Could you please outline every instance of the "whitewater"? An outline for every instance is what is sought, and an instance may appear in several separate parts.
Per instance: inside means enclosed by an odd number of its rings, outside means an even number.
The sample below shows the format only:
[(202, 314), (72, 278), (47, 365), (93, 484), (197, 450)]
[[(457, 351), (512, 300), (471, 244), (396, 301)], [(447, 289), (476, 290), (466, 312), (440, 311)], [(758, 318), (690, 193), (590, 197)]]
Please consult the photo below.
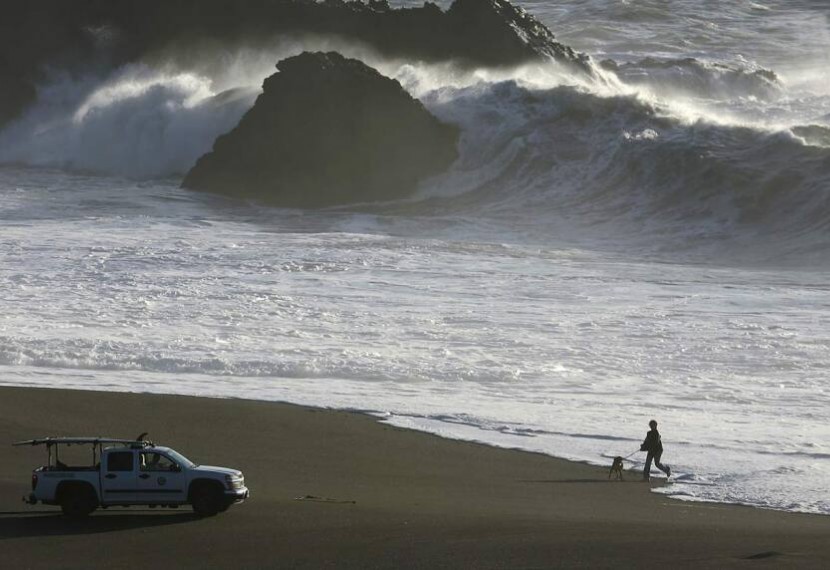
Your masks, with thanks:
[[(830, 409), (830, 232), (830, 10), (820, 2), (574, 1), (529, 0), (519, 3), (549, 26), (560, 41), (592, 56), (595, 73), (586, 76), (552, 63), (496, 71), (388, 60), (364, 46), (323, 37), (278, 38), (269, 46), (205, 49), (200, 56), (168, 54), (113, 70), (90, 68), (86, 75), (54, 76), (39, 89), (37, 105), (0, 132), (0, 384), (249, 398), (364, 411), (394, 425), (608, 466), (614, 456), (636, 452), (652, 418), (658, 420), (675, 482), (655, 490), (679, 499), (731, 503), (830, 515), (830, 428), (825, 420)], [(447, 173), (424, 182), (413, 199), (317, 211), (277, 209), (179, 189), (183, 174), (251, 105), (277, 60), (307, 49), (337, 49), (397, 79), (435, 115), (462, 128), (459, 159)], [(632, 454), (626, 467), (642, 467), (643, 453)]]

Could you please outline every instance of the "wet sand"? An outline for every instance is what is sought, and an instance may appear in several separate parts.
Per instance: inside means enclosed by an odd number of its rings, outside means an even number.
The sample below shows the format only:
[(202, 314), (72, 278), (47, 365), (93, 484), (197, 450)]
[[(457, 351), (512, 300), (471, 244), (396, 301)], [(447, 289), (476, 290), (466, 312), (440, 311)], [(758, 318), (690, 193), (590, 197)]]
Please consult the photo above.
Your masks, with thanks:
[[(2, 568), (339, 568), (830, 568), (830, 517), (791, 514), (743, 507), (680, 502), (653, 494), (634, 472), (623, 482), (608, 481), (608, 470), (534, 454), (442, 439), (431, 435), (388, 427), (365, 415), (263, 402), (152, 395), (9, 388), (0, 388), (0, 563)], [(14, 441), (47, 435), (133, 437), (146, 430), (155, 442), (173, 447), (197, 462), (243, 469), (253, 498), (215, 517), (200, 520), (186, 507), (177, 510), (138, 508), (100, 510), (81, 522), (66, 521), (55, 507), (25, 505), (20, 498), (29, 491), (30, 469), (45, 462), (44, 448), (12, 447)]]

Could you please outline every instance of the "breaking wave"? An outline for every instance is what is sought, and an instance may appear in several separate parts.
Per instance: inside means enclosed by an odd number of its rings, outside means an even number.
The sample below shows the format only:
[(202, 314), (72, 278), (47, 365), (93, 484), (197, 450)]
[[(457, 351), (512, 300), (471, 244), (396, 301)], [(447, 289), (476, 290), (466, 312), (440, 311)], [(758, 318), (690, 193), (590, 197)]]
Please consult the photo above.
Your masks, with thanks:
[(770, 100), (783, 96), (784, 88), (782, 81), (774, 71), (762, 68), (752, 69), (712, 62), (705, 62), (694, 58), (664, 59), (649, 57), (639, 61), (627, 63), (621, 65), (611, 60), (603, 62), (604, 67), (614, 72), (626, 83), (645, 87), (665, 96), (689, 96), (720, 99), (737, 97), (755, 97), (766, 100)]
[[(787, 254), (798, 251), (812, 255), (824, 241), (830, 217), (830, 119), (822, 115), (802, 124), (799, 117), (769, 119), (768, 107), (788, 98), (787, 85), (773, 70), (709, 63), (693, 59), (645, 59), (628, 63), (605, 62), (594, 80), (576, 76), (553, 63), (505, 71), (460, 71), (450, 64), (426, 66), (387, 61), (356, 46), (355, 51), (386, 74), (396, 78), (440, 118), (462, 127), (461, 156), (449, 172), (423, 184), (420, 196), (403, 204), (368, 206), (377, 210), (497, 217), (508, 222), (517, 220), (539, 231), (573, 235), (575, 227), (614, 239), (626, 234), (659, 239), (670, 250), (726, 240), (746, 244), (781, 244)], [(260, 84), (278, 58), (303, 48), (295, 44), (277, 54), (245, 53), (220, 71), (205, 65), (196, 70), (166, 65), (132, 64), (103, 77), (57, 78), (40, 90), (38, 105), (0, 134), (0, 163), (19, 163), (143, 179), (182, 176), (219, 135), (231, 129), (254, 101)]]
[(642, 99), (638, 94), (601, 95), (565, 85), (543, 90), (511, 81), (460, 89), (450, 103), (440, 102), (441, 94), (426, 98), (441, 117), (465, 125), (461, 158), (453, 170), (424, 192), (441, 201), (441, 209), (455, 208), (461, 212), (473, 203), (543, 224), (559, 217), (579, 217), (582, 223), (613, 227), (617, 234), (623, 222), (630, 228), (654, 230), (686, 239), (731, 238), (748, 231), (758, 240), (771, 233), (780, 239), (811, 234), (819, 238), (830, 221), (830, 148), (812, 144), (826, 136), (826, 127), (763, 128), (681, 116), (668, 106)]
[(192, 73), (156, 71), (145, 66), (129, 66), (99, 84), (90, 87), (87, 81), (64, 80), (41, 90), (39, 104), (19, 121), (0, 134), (0, 162), (52, 167), (137, 178), (157, 178), (180, 174), (211, 148), (214, 139), (234, 126), (256, 97), (256, 90), (240, 89), (214, 94), (209, 79)]

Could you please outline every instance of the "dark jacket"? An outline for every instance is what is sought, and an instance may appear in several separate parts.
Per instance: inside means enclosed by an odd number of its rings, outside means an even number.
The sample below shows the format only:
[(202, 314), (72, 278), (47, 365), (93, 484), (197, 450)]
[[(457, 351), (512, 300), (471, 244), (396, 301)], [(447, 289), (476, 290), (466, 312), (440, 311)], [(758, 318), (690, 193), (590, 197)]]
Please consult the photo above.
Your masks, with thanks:
[(662, 452), (663, 448), (660, 435), (657, 429), (652, 429), (647, 433), (644, 441), (640, 447), (640, 451), (646, 451), (652, 453)]

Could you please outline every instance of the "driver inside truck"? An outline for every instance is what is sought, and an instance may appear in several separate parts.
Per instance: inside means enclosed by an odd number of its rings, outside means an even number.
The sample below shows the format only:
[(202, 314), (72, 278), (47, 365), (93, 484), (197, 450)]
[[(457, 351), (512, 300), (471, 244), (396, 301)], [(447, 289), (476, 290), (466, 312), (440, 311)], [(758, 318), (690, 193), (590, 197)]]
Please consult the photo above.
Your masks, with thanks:
[(160, 463), (161, 459), (161, 455), (157, 453), (141, 453), (140, 470), (143, 471), (157, 471), (161, 470), (159, 463)]
[(164, 472), (177, 471), (177, 465), (168, 457), (162, 454), (154, 452), (146, 452), (140, 454), (140, 470), (143, 471), (165, 471)]

